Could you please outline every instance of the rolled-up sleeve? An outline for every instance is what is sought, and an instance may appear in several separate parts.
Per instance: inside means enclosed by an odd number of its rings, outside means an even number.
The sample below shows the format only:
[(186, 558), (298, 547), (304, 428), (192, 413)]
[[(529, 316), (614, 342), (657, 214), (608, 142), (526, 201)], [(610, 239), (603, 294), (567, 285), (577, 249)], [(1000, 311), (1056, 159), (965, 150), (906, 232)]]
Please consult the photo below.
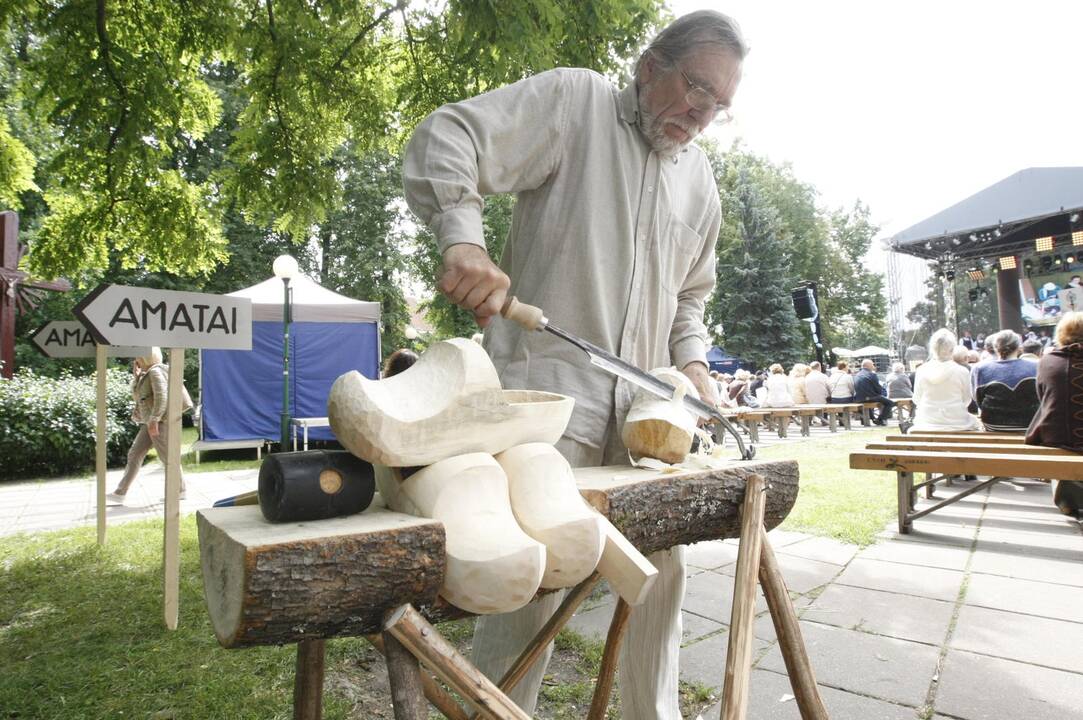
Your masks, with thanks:
[(703, 319), (706, 301), (714, 289), (716, 276), (715, 248), (721, 222), (721, 208), (716, 194), (706, 215), (704, 235), (700, 253), (692, 265), (678, 295), (677, 307), (669, 339), (670, 355), (675, 366), (680, 369), (691, 362), (697, 361), (707, 365), (708, 334)]
[(553, 70), (461, 102), (443, 106), (431, 114), (418, 126), (406, 148), (403, 171), (405, 197), (410, 208), (433, 232), (441, 252), (451, 245), (465, 243), (483, 246), (482, 217), (483, 195), (525, 191), (539, 187), (559, 165), (562, 138), (568, 118), (567, 94), (564, 90), (568, 71)]

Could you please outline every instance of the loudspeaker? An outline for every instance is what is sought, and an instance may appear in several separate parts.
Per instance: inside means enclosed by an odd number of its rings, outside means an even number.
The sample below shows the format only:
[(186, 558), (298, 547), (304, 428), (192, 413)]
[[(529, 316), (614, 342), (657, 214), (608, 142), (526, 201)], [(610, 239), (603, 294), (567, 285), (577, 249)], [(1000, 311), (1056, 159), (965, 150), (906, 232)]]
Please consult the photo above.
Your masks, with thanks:
[(806, 287), (795, 288), (791, 293), (791, 298), (797, 317), (802, 320), (813, 320), (817, 318), (818, 312), (814, 294), (812, 288)]

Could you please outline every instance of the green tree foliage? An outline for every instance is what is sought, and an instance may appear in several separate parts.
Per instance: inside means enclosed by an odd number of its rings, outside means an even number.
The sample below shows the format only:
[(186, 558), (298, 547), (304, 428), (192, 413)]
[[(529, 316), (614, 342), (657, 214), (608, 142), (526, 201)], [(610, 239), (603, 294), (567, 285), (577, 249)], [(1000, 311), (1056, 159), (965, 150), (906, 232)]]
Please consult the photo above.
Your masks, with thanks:
[(725, 223), (719, 235), (717, 246), (718, 265), (716, 290), (708, 304), (706, 318), (709, 328), (721, 325), (724, 343), (733, 352), (748, 360), (757, 368), (764, 368), (775, 362), (791, 363), (804, 357), (801, 351), (798, 324), (789, 296), (789, 285), (778, 280), (793, 277), (781, 238), (783, 226), (776, 209), (772, 207), (749, 171), (739, 161), (726, 165), (718, 179)]
[(320, 283), (325, 287), (352, 297), (382, 303), (381, 325), (382, 350), (385, 356), (408, 343), (403, 332), (410, 319), (403, 289), (408, 271), (407, 239), (400, 224), (401, 200), (401, 162), (387, 151), (376, 151), (362, 157), (350, 155), (341, 162), (346, 171), (343, 183), (342, 205), (319, 226), (318, 239), (321, 260), (319, 271)]
[[(817, 189), (795, 177), (789, 164), (776, 164), (736, 143), (724, 154), (714, 145), (704, 144), (714, 167), (723, 200), (723, 223), (719, 243), (719, 284), (709, 308), (715, 308), (711, 318), (725, 318), (725, 303), (718, 295), (726, 286), (725, 274), (743, 272), (749, 268), (736, 268), (731, 264), (742, 260), (742, 255), (728, 256), (723, 252), (736, 242), (732, 228), (741, 226), (744, 220), (740, 203), (727, 202), (726, 197), (734, 195), (740, 177), (754, 188), (760, 203), (774, 212), (773, 228), (782, 265), (778, 268), (775, 258), (768, 258), (769, 273), (755, 266), (749, 269), (763, 277), (771, 277), (773, 285), (786, 294), (804, 280), (817, 282), (825, 347), (844, 345), (855, 347), (886, 342), (886, 301), (883, 295), (883, 276), (867, 269), (865, 259), (877, 229), (871, 222), (867, 206), (857, 202), (852, 210), (828, 212), (819, 206)], [(798, 323), (797, 347), (778, 346), (777, 356), (808, 359), (813, 351), (810, 332), (804, 323)], [(723, 321), (724, 343), (729, 351), (748, 357), (745, 349), (735, 342), (730, 327)], [(750, 255), (749, 262), (759, 262)]]
[[(226, 261), (226, 232), (242, 222), (258, 229), (262, 239), (288, 238), (303, 246), (319, 232), (319, 224), (342, 207), (342, 158), (396, 149), (417, 120), (441, 104), (559, 64), (585, 65), (615, 74), (658, 21), (662, 0), (602, 0), (590, 4), (563, 0), (520, 0), (505, 3), (453, 2), (407, 7), (407, 2), (305, 2), (301, 0), (210, 0), (198, 3), (133, 3), (114, 0), (0, 0), (0, 39), (17, 51), (5, 60), (5, 106), (24, 105), (56, 141), (53, 151), (38, 155), (3, 108), (13, 131), (0, 124), (0, 155), (17, 160), (1, 165), (0, 192), (9, 204), (32, 187), (28, 166), (36, 161), (41, 192), (40, 233), (34, 223), (31, 264), (40, 275), (100, 275), (114, 267), (196, 276), (212, 272)], [(219, 153), (210, 172), (189, 162), (212, 134), (224, 129), (226, 142), (210, 143)], [(223, 67), (234, 73), (223, 93)]]
[(868, 207), (858, 201), (850, 211), (835, 211), (829, 218), (829, 239), (823, 251), (830, 261), (820, 279), (819, 295), (821, 312), (824, 316), (825, 334), (831, 342), (851, 348), (858, 348), (873, 344), (883, 346), (887, 345), (886, 304), (883, 275), (867, 270), (865, 259), (878, 227), (871, 223)]

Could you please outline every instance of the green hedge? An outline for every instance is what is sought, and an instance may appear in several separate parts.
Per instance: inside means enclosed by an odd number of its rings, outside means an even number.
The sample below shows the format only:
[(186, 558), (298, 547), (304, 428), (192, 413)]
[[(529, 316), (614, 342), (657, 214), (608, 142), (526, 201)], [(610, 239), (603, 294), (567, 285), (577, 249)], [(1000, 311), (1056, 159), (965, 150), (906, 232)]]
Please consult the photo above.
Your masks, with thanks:
[[(75, 376), (65, 374), (58, 378), (43, 377), (23, 368), (10, 380), (0, 380), (0, 480), (29, 476), (52, 476), (93, 469), (95, 456), (96, 400), (95, 375)], [(111, 369), (107, 371), (107, 457), (110, 466), (122, 465), (138, 428), (130, 419), (132, 404), (130, 388), (131, 375), (123, 370)]]

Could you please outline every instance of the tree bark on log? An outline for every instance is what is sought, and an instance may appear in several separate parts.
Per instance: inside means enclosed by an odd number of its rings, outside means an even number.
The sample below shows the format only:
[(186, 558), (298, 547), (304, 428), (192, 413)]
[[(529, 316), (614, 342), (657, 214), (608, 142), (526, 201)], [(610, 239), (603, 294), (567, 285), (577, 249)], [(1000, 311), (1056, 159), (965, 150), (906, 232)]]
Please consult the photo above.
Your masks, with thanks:
[(620, 467), (581, 468), (574, 470), (581, 494), (616, 526), (627, 539), (644, 555), (681, 544), (688, 544), (708, 540), (740, 537), (740, 514), (747, 478), (753, 474), (761, 474), (768, 485), (764, 524), (769, 531), (780, 524), (790, 512), (797, 497), (799, 476), (797, 461), (734, 461), (721, 468), (665, 474), (659, 471)]
[[(381, 631), (384, 613), (402, 604), (412, 604), (432, 623), (469, 615), (437, 596), (445, 571), (444, 530), (439, 522), (389, 511), (375, 505), (359, 515), (315, 522), (270, 524), (255, 506), (207, 509), (197, 513), (205, 592), (209, 614), (219, 642), (228, 648), (296, 642), (305, 639), (366, 635)], [(763, 475), (768, 485), (765, 520), (767, 530), (777, 526), (791, 510), (798, 492), (798, 469), (795, 461), (733, 461), (720, 469), (662, 472), (621, 466), (574, 469), (577, 485), (588, 502), (610, 520), (642, 554), (677, 545), (738, 536), (746, 479), (752, 473)]]
[(380, 631), (387, 608), (415, 601), (432, 602), (436, 597), (444, 575), (444, 530), (439, 522), (373, 508), (358, 515), (321, 521), (273, 524), (266, 521), (256, 506), (204, 509), (197, 513), (203, 580), (209, 614), (219, 643), (228, 648), (296, 642), (307, 639), (362, 635)]

